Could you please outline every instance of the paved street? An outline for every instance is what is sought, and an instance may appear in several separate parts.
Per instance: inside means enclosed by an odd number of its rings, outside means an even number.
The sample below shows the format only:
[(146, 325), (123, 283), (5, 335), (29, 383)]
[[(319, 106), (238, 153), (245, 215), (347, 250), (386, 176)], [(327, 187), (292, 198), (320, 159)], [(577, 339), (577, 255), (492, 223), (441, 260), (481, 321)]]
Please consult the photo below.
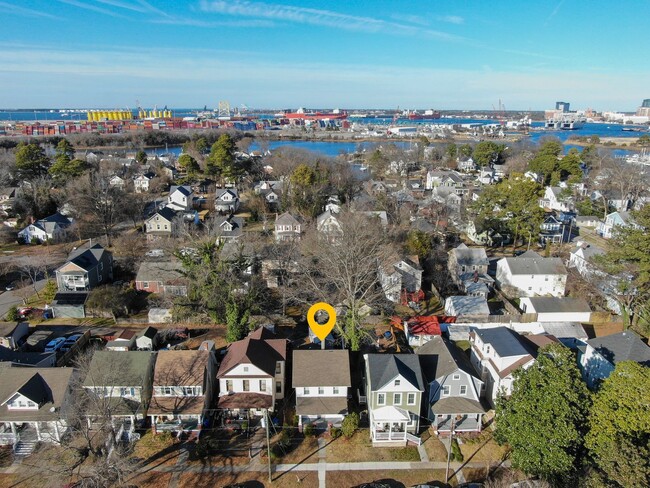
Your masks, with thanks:
[[(16, 289), (12, 291), (3, 291), (0, 295), (0, 317), (4, 318), (9, 309), (14, 305), (19, 306), (23, 305), (23, 300), (18, 291)], [(43, 279), (36, 282), (36, 288), (38, 291), (42, 290), (45, 286), (47, 280)], [(29, 287), (33, 290), (33, 287)]]

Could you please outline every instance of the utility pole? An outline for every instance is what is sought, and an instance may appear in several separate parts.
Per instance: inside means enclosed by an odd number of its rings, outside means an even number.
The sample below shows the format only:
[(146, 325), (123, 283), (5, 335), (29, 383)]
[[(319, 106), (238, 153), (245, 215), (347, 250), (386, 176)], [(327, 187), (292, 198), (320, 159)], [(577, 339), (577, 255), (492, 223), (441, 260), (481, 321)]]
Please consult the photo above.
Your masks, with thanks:
[(445, 478), (445, 482), (447, 485), (449, 478), (449, 474), (450, 460), (452, 448), (454, 429), (454, 422), (455, 418), (453, 417), (452, 416), (451, 421), (450, 440), (448, 453), (446, 471)]
[(270, 446), (270, 436), (269, 432), (270, 426), (270, 417), (268, 413), (268, 409), (265, 409), (265, 411), (266, 431), (267, 450), (268, 468), (269, 482), (273, 481), (272, 477), (271, 458), (270, 453), (271, 455)]

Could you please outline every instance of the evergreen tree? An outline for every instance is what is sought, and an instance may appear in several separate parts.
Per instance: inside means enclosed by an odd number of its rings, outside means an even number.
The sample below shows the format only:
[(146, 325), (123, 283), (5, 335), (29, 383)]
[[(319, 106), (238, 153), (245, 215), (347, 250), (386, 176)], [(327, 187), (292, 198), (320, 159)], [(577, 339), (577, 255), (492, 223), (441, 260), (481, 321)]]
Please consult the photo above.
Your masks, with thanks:
[(50, 160), (46, 155), (42, 147), (37, 144), (30, 144), (20, 143), (17, 148), (15, 156), (16, 162), (17, 178), (30, 180), (37, 177), (46, 175), (50, 164)]

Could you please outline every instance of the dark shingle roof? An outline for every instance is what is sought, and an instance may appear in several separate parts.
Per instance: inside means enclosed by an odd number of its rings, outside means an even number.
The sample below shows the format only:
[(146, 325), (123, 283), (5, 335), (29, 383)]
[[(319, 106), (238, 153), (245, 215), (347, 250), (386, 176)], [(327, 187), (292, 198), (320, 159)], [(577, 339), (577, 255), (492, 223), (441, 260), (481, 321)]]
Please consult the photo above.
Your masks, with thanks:
[(239, 364), (251, 364), (257, 367), (271, 376), (275, 375), (276, 362), (286, 360), (287, 341), (284, 339), (273, 339), (269, 337), (276, 337), (265, 328), (261, 327), (242, 340), (235, 342), (230, 345), (217, 374), (218, 378), (223, 377), (226, 373)]
[(107, 252), (100, 244), (95, 244), (91, 246), (90, 243), (86, 243), (71, 252), (69, 256), (68, 261), (87, 271), (95, 267), (101, 260), (104, 253)]
[(351, 386), (350, 366), (349, 355), (348, 351), (344, 349), (337, 349), (333, 350), (299, 350), (293, 352), (293, 387), (328, 386)]
[(436, 379), (450, 374), (459, 369), (467, 373), (472, 376), (477, 377), (477, 374), (466, 356), (455, 346), (440, 336), (437, 336), (417, 349), (417, 354), (420, 358), (423, 373), (428, 382), (434, 381)]
[(567, 273), (566, 269), (560, 258), (545, 258), (541, 256), (533, 251), (529, 251), (517, 257), (504, 258), (513, 275), (551, 275), (555, 274), (566, 275)]
[(643, 365), (650, 367), (650, 348), (641, 339), (637, 334), (631, 331), (625, 331), (620, 333), (588, 340), (587, 343), (603, 356), (607, 360), (613, 364), (628, 360), (637, 362)]
[(586, 300), (581, 298), (563, 297), (530, 297), (528, 299), (537, 313), (568, 313), (583, 312), (587, 313), (592, 311)]
[(466, 245), (462, 244), (456, 248), (451, 250), (450, 253), (453, 253), (456, 257), (457, 264), (466, 266), (477, 265), (488, 266), (489, 262), (484, 248), (468, 248)]
[(403, 376), (410, 383), (420, 391), (424, 391), (424, 383), (418, 356), (411, 354), (367, 354), (370, 379), (370, 383), (373, 391), (380, 389), (399, 375)]
[(100, 386), (143, 387), (153, 356), (153, 353), (145, 351), (112, 351), (104, 350), (95, 352), (90, 365), (89, 370), (84, 382), (84, 386)]

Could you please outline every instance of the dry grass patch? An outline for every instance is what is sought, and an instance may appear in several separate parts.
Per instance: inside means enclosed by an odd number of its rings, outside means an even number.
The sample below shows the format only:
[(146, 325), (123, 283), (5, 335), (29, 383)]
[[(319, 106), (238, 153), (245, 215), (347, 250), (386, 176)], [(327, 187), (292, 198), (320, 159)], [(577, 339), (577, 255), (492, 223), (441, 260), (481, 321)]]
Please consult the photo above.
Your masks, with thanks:
[(139, 488), (160, 488), (167, 487), (172, 477), (172, 473), (168, 472), (160, 472), (152, 471), (146, 473), (140, 474), (129, 479), (128, 483), (133, 486), (137, 486)]
[[(268, 472), (244, 472), (233, 474), (201, 473), (181, 474), (178, 485), (179, 488), (217, 488), (226, 487), (235, 483), (250, 483), (251, 488), (271, 487), (276, 488), (318, 488), (318, 474), (315, 472), (299, 472), (273, 473), (273, 483), (268, 482)], [(258, 482), (254, 485), (252, 482)], [(349, 486), (345, 484), (341, 486)]]
[(381, 481), (392, 487), (408, 487), (420, 484), (431, 484), (434, 486), (444, 486), (445, 470), (398, 470), (374, 471), (367, 471), (329, 471), (326, 475), (326, 482), (327, 486), (340, 487), (354, 487), (365, 483), (369, 483), (375, 481)]
[(319, 458), (318, 445), (318, 440), (314, 437), (307, 437), (305, 438), (293, 438), (291, 448), (288, 453), (275, 462), (278, 463), (289, 464), (308, 463), (317, 463)]
[(486, 478), (489, 470), (486, 466), (486, 468), (463, 468), (462, 472), (465, 478), (466, 482), (483, 482)]
[(326, 452), (326, 460), (331, 463), (377, 461), (375, 462), (388, 461), (420, 461), (419, 454), (417, 448), (413, 446), (403, 447), (373, 447), (367, 429), (356, 432), (349, 440), (343, 436), (334, 440), (327, 445)]
[(426, 451), (430, 461), (435, 462), (445, 462), (447, 459), (447, 450), (445, 446), (441, 440), (435, 435), (431, 435), (428, 439), (423, 442)]
[(465, 462), (469, 461), (474, 462), (484, 462), (497, 463), (503, 460), (509, 451), (509, 446), (501, 446), (496, 443), (491, 432), (485, 431), (480, 436), (473, 438), (463, 438), (460, 447)]
[(133, 450), (132, 457), (140, 459), (144, 462), (159, 465), (163, 465), (167, 466), (175, 464), (180, 453), (180, 449), (171, 433), (167, 432), (155, 435), (149, 430), (140, 440), (136, 442)]

